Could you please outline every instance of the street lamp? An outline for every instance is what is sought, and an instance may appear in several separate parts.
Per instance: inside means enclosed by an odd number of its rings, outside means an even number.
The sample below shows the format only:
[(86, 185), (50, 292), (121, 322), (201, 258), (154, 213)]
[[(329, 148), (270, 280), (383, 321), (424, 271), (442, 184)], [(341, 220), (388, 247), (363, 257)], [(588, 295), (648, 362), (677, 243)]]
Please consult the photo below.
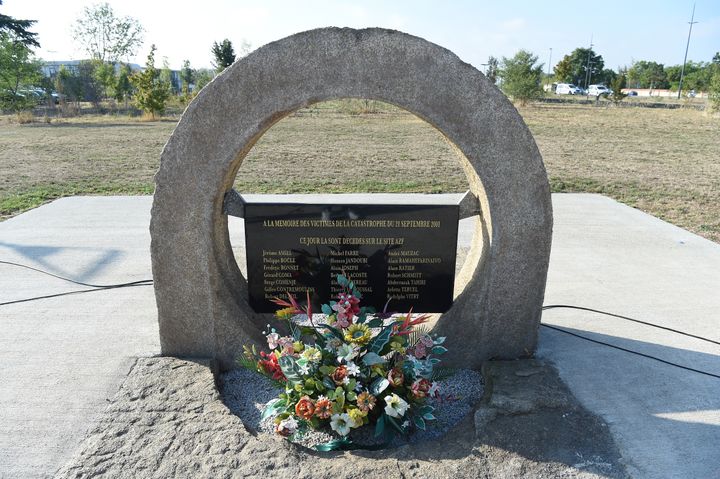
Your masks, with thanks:
[(679, 84), (678, 95), (677, 99), (681, 98), (682, 85), (684, 76), (684, 71), (686, 64), (687, 57), (689, 46), (690, 39), (692, 31), (693, 24), (698, 23), (694, 21), (695, 4), (693, 4), (693, 8), (692, 13), (691, 20), (692, 21), (688, 22), (690, 26), (687, 41), (684, 59), (683, 64), (681, 71), (681, 75)]

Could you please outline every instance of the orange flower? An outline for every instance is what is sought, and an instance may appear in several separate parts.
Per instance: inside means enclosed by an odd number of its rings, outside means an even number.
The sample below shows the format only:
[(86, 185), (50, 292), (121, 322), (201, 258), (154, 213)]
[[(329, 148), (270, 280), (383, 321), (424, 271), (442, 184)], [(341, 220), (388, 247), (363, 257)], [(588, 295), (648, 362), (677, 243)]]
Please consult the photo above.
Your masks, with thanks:
[(311, 399), (307, 395), (300, 398), (295, 407), (295, 415), (303, 419), (307, 420), (311, 419), (315, 411), (315, 405)]
[(315, 406), (314, 413), (318, 418), (323, 419), (329, 419), (333, 412), (332, 402), (324, 396), (322, 396), (316, 401)]
[(331, 375), (331, 379), (335, 382), (336, 385), (343, 385), (344, 380), (347, 376), (347, 367), (343, 365), (337, 367)]
[(366, 391), (359, 394), (356, 401), (358, 408), (362, 411), (366, 413), (373, 409), (376, 402), (376, 398), (368, 392)]

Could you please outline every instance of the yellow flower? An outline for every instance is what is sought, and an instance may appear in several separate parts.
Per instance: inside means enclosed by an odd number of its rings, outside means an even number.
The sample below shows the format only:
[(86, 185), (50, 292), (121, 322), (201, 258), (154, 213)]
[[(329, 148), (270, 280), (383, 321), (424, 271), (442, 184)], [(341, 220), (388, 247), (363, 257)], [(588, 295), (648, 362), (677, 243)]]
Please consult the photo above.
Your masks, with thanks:
[(290, 307), (282, 309), (278, 310), (277, 310), (275, 314), (277, 318), (281, 320), (285, 320), (290, 318), (294, 315), (295, 309), (291, 307)]
[(390, 345), (391, 350), (398, 353), (403, 354), (405, 353), (406, 349), (401, 343), (397, 342), (391, 342)]
[(367, 325), (363, 324), (352, 324), (346, 331), (344, 336), (346, 341), (357, 344), (362, 345), (366, 344), (371, 338), (371, 333), (370, 329)]
[(299, 353), (303, 351), (304, 347), (303, 343), (299, 341), (297, 341), (293, 343), (293, 348), (294, 352)]
[(363, 417), (367, 414), (358, 409), (351, 409), (347, 412), (352, 422), (351, 426), (354, 428), (357, 428), (363, 425)]

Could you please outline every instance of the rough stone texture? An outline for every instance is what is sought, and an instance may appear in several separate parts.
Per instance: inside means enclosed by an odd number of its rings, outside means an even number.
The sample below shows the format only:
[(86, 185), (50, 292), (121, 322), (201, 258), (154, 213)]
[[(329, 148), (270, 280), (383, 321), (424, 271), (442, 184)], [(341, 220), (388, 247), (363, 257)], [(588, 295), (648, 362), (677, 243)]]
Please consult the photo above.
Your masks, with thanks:
[[(485, 395), (487, 404), (478, 414), (492, 410), (495, 418), (481, 423), (477, 436), (472, 421), (466, 421), (441, 440), (381, 451), (318, 453), (297, 447), (277, 437), (262, 435), (253, 436), (222, 402), (215, 386), (213, 375), (205, 362), (195, 362), (166, 357), (139, 360), (97, 425), (71, 460), (56, 474), (58, 478), (110, 477), (115, 478), (159, 477), (226, 478), (257, 477), (338, 479), (347, 478), (520, 478), (607, 478), (626, 477), (615, 449), (602, 423), (579, 407), (559, 380), (553, 369), (536, 362), (519, 361), (486, 368), (485, 372), (503, 399), (494, 399), (492, 394)], [(514, 375), (529, 368), (539, 369), (538, 374), (532, 376)], [(525, 391), (541, 384), (547, 386), (535, 393)]]
[(230, 367), (242, 344), (258, 338), (266, 321), (254, 313), (247, 303), (247, 285), (234, 260), (228, 236), (227, 219), (221, 212), (224, 193), (230, 188), (246, 154), (267, 129), (293, 111), (319, 101), (348, 97), (380, 100), (400, 106), (435, 126), (456, 146), (472, 192), (479, 198), (482, 213), (466, 264), (457, 280), (456, 298), (452, 308), (438, 320), (436, 331), (448, 337), (448, 362), (476, 369), (487, 357), (512, 358), (531, 354), (535, 350), (550, 251), (552, 218), (549, 187), (541, 156), (526, 125), (506, 97), (479, 72), (449, 51), (419, 38), (395, 31), (379, 29), (360, 30), (331, 28), (303, 32), (267, 45), (240, 60), (216, 78), (190, 104), (163, 151), (156, 182), (151, 224), (153, 269), (163, 354), (217, 358), (223, 367)]

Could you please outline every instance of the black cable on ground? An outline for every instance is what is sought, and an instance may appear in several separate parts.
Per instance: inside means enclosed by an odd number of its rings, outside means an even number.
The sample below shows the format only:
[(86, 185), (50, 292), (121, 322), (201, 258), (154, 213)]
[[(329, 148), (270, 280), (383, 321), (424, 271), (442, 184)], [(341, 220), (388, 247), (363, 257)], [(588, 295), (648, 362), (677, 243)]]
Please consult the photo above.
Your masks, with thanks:
[(152, 283), (152, 279), (141, 280), (125, 283), (104, 285), (100, 285), (87, 283), (82, 282), (61, 276), (23, 264), (0, 260), (0, 264), (4, 264), (24, 268), (65, 281), (83, 286), (86, 286), (94, 288), (109, 288), (129, 286), (145, 283)]
[[(153, 280), (149, 279), (117, 284), (103, 285), (97, 285), (73, 280), (26, 265), (7, 261), (0, 261), (0, 264), (4, 264), (28, 269), (76, 284), (90, 287), (91, 289), (72, 291), (10, 301), (0, 303), (1, 306), (69, 295), (129, 287), (148, 286), (153, 285)], [(541, 323), (542, 326), (591, 342), (633, 354), (686, 370), (720, 379), (719, 375), (677, 364), (657, 357), (597, 340), (550, 325)], [(715, 344), (720, 345), (720, 342), (674, 329), (616, 314), (590, 308), (570, 305), (547, 305), (542, 307), (542, 310), (562, 308), (573, 309), (598, 313), (665, 330)]]
[(713, 340), (682, 331), (667, 327), (616, 314), (590, 308), (570, 305), (547, 305), (542, 307), (542, 310), (546, 310), (560, 308), (574, 309), (579, 310), (592, 312), (634, 322), (656, 328), (665, 330), (711, 343), (718, 345), (720, 345), (720, 341)]
[(132, 283), (116, 285), (112, 285), (97, 287), (91, 289), (77, 290), (59, 293), (10, 301), (0, 303), (0, 306), (32, 301), (76, 294), (93, 292), (114, 289), (130, 287), (146, 286), (150, 286), (153, 284), (151, 283)]
[(650, 359), (686, 370), (720, 379), (720, 375), (715, 374), (685, 366), (643, 353), (618, 346), (584, 336), (553, 326), (545, 324), (540, 324), (544, 327), (570, 335), (581, 339), (622, 351)]

